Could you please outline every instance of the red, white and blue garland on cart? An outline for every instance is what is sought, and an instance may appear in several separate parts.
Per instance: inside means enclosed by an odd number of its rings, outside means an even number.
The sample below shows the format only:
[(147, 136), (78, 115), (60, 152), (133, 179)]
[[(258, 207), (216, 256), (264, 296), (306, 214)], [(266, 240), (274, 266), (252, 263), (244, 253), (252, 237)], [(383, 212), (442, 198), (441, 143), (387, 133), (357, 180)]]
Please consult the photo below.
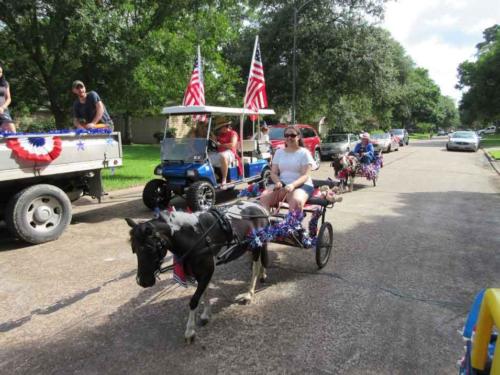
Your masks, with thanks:
[[(41, 133), (20, 133), (0, 132), (0, 136), (9, 137), (6, 142), (7, 147), (10, 148), (17, 159), (34, 162), (49, 163), (56, 159), (60, 156), (62, 149), (62, 139), (57, 135), (71, 135), (73, 134), (78, 136), (84, 134), (110, 134), (112, 130), (104, 129), (92, 129), (86, 130), (78, 129), (74, 131), (66, 130), (58, 130)], [(29, 137), (11, 138), (13, 136), (18, 136), (20, 135), (30, 135)], [(83, 143), (80, 139), (79, 149), (84, 150)]]
[(283, 221), (269, 225), (263, 228), (256, 230), (255, 229), (249, 234), (248, 238), (250, 241), (250, 248), (255, 249), (263, 246), (263, 244), (272, 241), (278, 241), (290, 238), (294, 238), (298, 239), (304, 248), (311, 248), (315, 246), (317, 241), (318, 222), (322, 212), (321, 208), (317, 208), (313, 213), (308, 225), (308, 231), (303, 227), (302, 222), (305, 217), (305, 213), (299, 210), (289, 212)]
[[(305, 213), (299, 210), (289, 212), (283, 221), (269, 225), (267, 227), (252, 231), (247, 238), (250, 240), (250, 248), (255, 249), (261, 247), (264, 243), (272, 241), (277, 241), (293, 237), (299, 240), (301, 244), (304, 248), (311, 248), (315, 246), (317, 241), (317, 233), (318, 229), (317, 224), (322, 212), (319, 207), (312, 214), (311, 220), (309, 221), (308, 230), (303, 227), (302, 222), (305, 217)], [(243, 189), (238, 196), (241, 197), (258, 198), (262, 194), (263, 190), (258, 183), (248, 185), (247, 189)]]
[(50, 137), (36, 137), (18, 138), (8, 139), (6, 143), (7, 147), (11, 149), (16, 158), (28, 161), (39, 162), (51, 162), (59, 156), (62, 150), (62, 142), (60, 137), (56, 136)]

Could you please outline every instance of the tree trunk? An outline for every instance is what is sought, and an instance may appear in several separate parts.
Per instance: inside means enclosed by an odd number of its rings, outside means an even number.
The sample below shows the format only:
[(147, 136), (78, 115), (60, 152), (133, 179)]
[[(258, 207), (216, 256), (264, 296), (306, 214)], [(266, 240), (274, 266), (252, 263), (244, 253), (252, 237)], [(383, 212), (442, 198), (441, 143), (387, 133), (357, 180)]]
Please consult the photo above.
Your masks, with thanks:
[(130, 113), (126, 112), (124, 115), (124, 127), (122, 143), (126, 145), (128, 145), (132, 144), (132, 123)]

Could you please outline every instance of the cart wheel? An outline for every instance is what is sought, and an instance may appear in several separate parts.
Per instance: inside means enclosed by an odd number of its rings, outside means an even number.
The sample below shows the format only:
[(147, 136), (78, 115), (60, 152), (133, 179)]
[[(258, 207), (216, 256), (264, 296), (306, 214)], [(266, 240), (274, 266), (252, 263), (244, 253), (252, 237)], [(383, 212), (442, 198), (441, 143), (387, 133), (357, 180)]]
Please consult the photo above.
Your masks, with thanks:
[(270, 182), (271, 178), (271, 170), (266, 168), (262, 174), (262, 178), (260, 182), (260, 187), (264, 189), (266, 189), (268, 186)]
[(193, 211), (205, 211), (209, 209), (215, 205), (216, 197), (215, 190), (211, 183), (207, 181), (197, 181), (188, 188), (187, 194), (187, 200), (190, 207)]
[(326, 222), (321, 225), (317, 239), (316, 248), (316, 263), (319, 269), (323, 268), (327, 263), (330, 257), (333, 245), (333, 229), (331, 223)]
[(156, 207), (162, 208), (166, 208), (171, 198), (171, 192), (167, 189), (167, 185), (166, 181), (159, 179), (155, 179), (150, 181), (145, 185), (142, 196), (144, 205), (153, 211)]

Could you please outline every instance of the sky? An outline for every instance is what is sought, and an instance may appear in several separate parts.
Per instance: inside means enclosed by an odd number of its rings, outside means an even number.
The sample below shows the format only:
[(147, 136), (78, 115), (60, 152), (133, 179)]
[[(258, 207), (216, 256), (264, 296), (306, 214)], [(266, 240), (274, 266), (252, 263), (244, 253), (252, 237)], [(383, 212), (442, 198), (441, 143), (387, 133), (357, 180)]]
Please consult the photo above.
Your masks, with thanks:
[(475, 45), (483, 40), (483, 30), (495, 24), (500, 24), (500, 0), (392, 0), (386, 4), (385, 19), (382, 26), (391, 32), (393, 38), (403, 45), (407, 52), (419, 67), (427, 68), (431, 78), (440, 86), (442, 94), (452, 97), (458, 103), (462, 95), (460, 91), (455, 89), (457, 81), (457, 68), (460, 63), (466, 60), (473, 61), (476, 50)]

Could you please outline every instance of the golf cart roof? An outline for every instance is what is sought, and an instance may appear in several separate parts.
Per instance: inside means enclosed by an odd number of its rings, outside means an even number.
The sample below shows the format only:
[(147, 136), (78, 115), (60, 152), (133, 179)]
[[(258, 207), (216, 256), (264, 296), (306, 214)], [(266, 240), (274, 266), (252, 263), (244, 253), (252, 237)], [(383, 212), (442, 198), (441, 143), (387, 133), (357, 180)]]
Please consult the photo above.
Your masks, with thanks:
[[(171, 107), (164, 107), (162, 110), (162, 114), (173, 115), (209, 114), (214, 115), (254, 115), (257, 113), (249, 109), (239, 108), (220, 107), (214, 106), (173, 106)], [(259, 115), (273, 115), (275, 114), (274, 110), (270, 109), (260, 109), (258, 112)]]

